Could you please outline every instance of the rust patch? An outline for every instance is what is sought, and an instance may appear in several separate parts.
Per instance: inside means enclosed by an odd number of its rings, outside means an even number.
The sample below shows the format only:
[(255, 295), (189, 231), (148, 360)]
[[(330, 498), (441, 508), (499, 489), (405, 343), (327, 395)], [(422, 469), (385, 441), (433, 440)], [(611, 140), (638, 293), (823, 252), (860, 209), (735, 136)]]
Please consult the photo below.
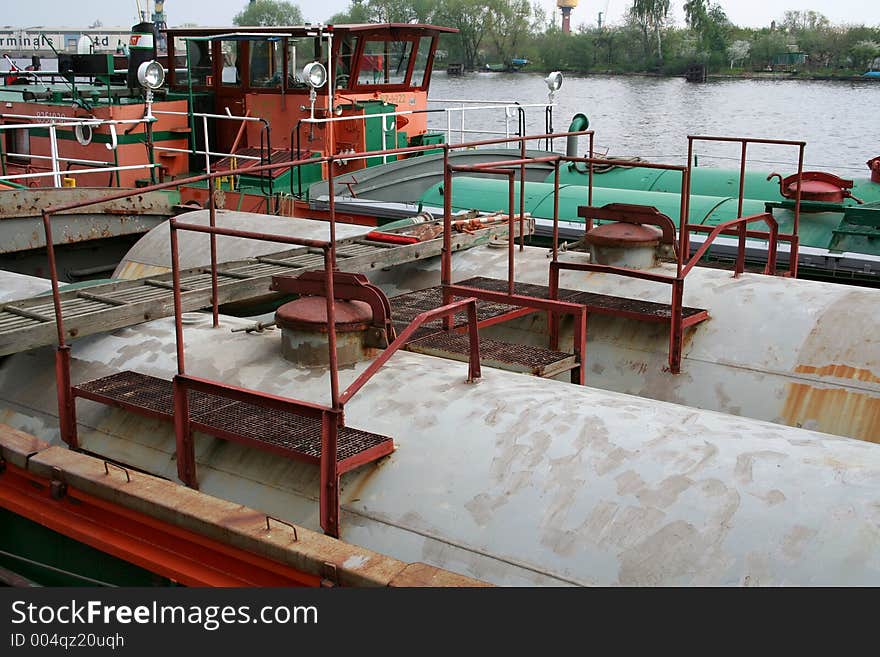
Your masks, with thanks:
[(880, 377), (874, 375), (872, 371), (862, 368), (856, 368), (844, 365), (829, 364), (824, 366), (819, 367), (807, 365), (798, 365), (795, 369), (796, 373), (815, 375), (821, 377), (829, 377), (854, 380), (873, 383), (880, 384)]
[(788, 425), (880, 443), (880, 397), (838, 388), (822, 388), (800, 383), (790, 383), (788, 387), (788, 392), (782, 414), (782, 422)]

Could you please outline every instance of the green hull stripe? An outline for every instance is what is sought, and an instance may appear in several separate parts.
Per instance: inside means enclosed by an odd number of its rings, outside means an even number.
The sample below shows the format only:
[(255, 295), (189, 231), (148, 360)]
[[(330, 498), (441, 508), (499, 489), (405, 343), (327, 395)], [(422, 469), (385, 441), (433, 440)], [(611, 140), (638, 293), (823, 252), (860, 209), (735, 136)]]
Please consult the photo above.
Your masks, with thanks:
[[(153, 133), (153, 142), (162, 142), (174, 140), (188, 140), (188, 134), (171, 132), (172, 131), (157, 131)], [(127, 144), (144, 143), (145, 133), (139, 133), (127, 135), (117, 133), (117, 143), (122, 145)], [(67, 140), (76, 141), (76, 134), (71, 130), (56, 130), (58, 140)], [(92, 139), (92, 143), (111, 143), (111, 136), (106, 134), (93, 134)], [(31, 135), (38, 137), (49, 137), (49, 129), (38, 128), (31, 130)]]

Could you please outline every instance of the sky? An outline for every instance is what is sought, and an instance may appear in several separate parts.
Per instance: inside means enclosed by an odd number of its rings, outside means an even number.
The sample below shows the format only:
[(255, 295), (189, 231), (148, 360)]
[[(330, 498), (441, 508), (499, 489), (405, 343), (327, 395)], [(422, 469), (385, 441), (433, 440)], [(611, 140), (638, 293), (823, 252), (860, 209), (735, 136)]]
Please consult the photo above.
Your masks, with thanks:
[[(29, 0), (22, 2), (7, 0), (0, 19), (1, 24), (20, 28), (42, 25), (48, 27), (84, 27), (98, 19), (106, 26), (129, 26), (136, 22), (136, 2), (140, 2), (142, 9), (148, 2), (152, 10), (152, 0), (91, 0), (81, 3), (64, 0)], [(731, 20), (737, 25), (753, 27), (768, 26), (773, 19), (779, 20), (786, 9), (815, 10), (824, 14), (834, 23), (861, 23), (874, 26), (880, 25), (880, 2), (874, 0), (735, 0), (718, 0)], [(221, 26), (230, 25), (234, 15), (247, 4), (247, 0), (166, 0), (165, 9), (169, 26), (191, 23)], [(572, 25), (577, 26), (582, 24), (595, 25), (598, 13), (603, 12), (607, 20), (618, 22), (631, 2), (627, 0), (580, 0), (579, 6), (572, 11)], [(348, 0), (301, 0), (297, 3), (308, 21), (325, 21), (334, 13), (344, 10), (348, 5)], [(683, 24), (682, 0), (672, 0), (674, 20), (679, 24)], [(536, 0), (551, 14), (555, 6), (555, 0)]]

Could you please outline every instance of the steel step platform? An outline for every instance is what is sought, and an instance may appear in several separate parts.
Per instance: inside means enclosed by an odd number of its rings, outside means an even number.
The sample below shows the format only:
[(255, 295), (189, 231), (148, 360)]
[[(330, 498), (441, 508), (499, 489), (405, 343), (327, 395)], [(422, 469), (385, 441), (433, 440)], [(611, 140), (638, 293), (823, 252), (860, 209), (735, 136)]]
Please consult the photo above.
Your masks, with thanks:
[[(189, 390), (190, 417), (192, 429), (220, 439), (239, 443), (296, 460), (316, 465), (320, 464), (321, 448), (321, 421), (220, 396)], [(141, 415), (173, 422), (173, 401), (172, 382), (132, 371), (124, 371), (83, 383), (73, 387), (74, 396), (116, 407)], [(393, 438), (349, 427), (339, 429), (337, 461), (340, 474), (394, 452)]]
[[(630, 318), (638, 321), (655, 322), (669, 322), (671, 318), (671, 305), (667, 304), (597, 293), (560, 288), (558, 296), (558, 300), (579, 304), (586, 306), (589, 313), (603, 314)], [(475, 277), (456, 284), (490, 291), (507, 292), (507, 280), (482, 277)], [(549, 299), (549, 286), (523, 283), (515, 283), (515, 293), (545, 299)], [(709, 318), (708, 310), (685, 306), (682, 310), (685, 326), (690, 326)]]
[[(486, 366), (504, 370), (529, 374), (544, 378), (554, 377), (579, 366), (574, 354), (528, 345), (516, 344), (480, 337), (480, 364)], [(405, 349), (412, 352), (466, 362), (469, 360), (470, 348), (469, 336), (465, 334), (440, 332), (408, 342)]]

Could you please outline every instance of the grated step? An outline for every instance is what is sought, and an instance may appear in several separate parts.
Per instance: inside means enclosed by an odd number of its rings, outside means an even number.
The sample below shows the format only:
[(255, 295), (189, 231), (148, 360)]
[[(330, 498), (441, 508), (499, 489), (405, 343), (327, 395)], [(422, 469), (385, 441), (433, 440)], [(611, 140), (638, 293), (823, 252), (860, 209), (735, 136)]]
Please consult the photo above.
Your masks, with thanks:
[[(321, 420), (314, 418), (307, 418), (288, 412), (271, 409), (209, 393), (189, 391), (190, 415), (193, 428), (218, 438), (243, 443), (291, 458), (316, 464), (321, 460)], [(170, 421), (173, 416), (173, 389), (170, 381), (131, 371), (123, 371), (106, 377), (82, 383), (74, 387), (76, 396), (125, 409), (138, 414)], [(342, 427), (338, 432), (337, 460), (343, 471), (389, 454), (394, 450), (393, 441), (390, 437), (349, 427)]]
[[(480, 337), (480, 360), (481, 364), (498, 369), (524, 373), (546, 378), (577, 368), (576, 355), (535, 346), (511, 343)], [(438, 333), (411, 341), (406, 345), (406, 349), (413, 352), (461, 361), (468, 361), (470, 350), (469, 335), (457, 333)]]

